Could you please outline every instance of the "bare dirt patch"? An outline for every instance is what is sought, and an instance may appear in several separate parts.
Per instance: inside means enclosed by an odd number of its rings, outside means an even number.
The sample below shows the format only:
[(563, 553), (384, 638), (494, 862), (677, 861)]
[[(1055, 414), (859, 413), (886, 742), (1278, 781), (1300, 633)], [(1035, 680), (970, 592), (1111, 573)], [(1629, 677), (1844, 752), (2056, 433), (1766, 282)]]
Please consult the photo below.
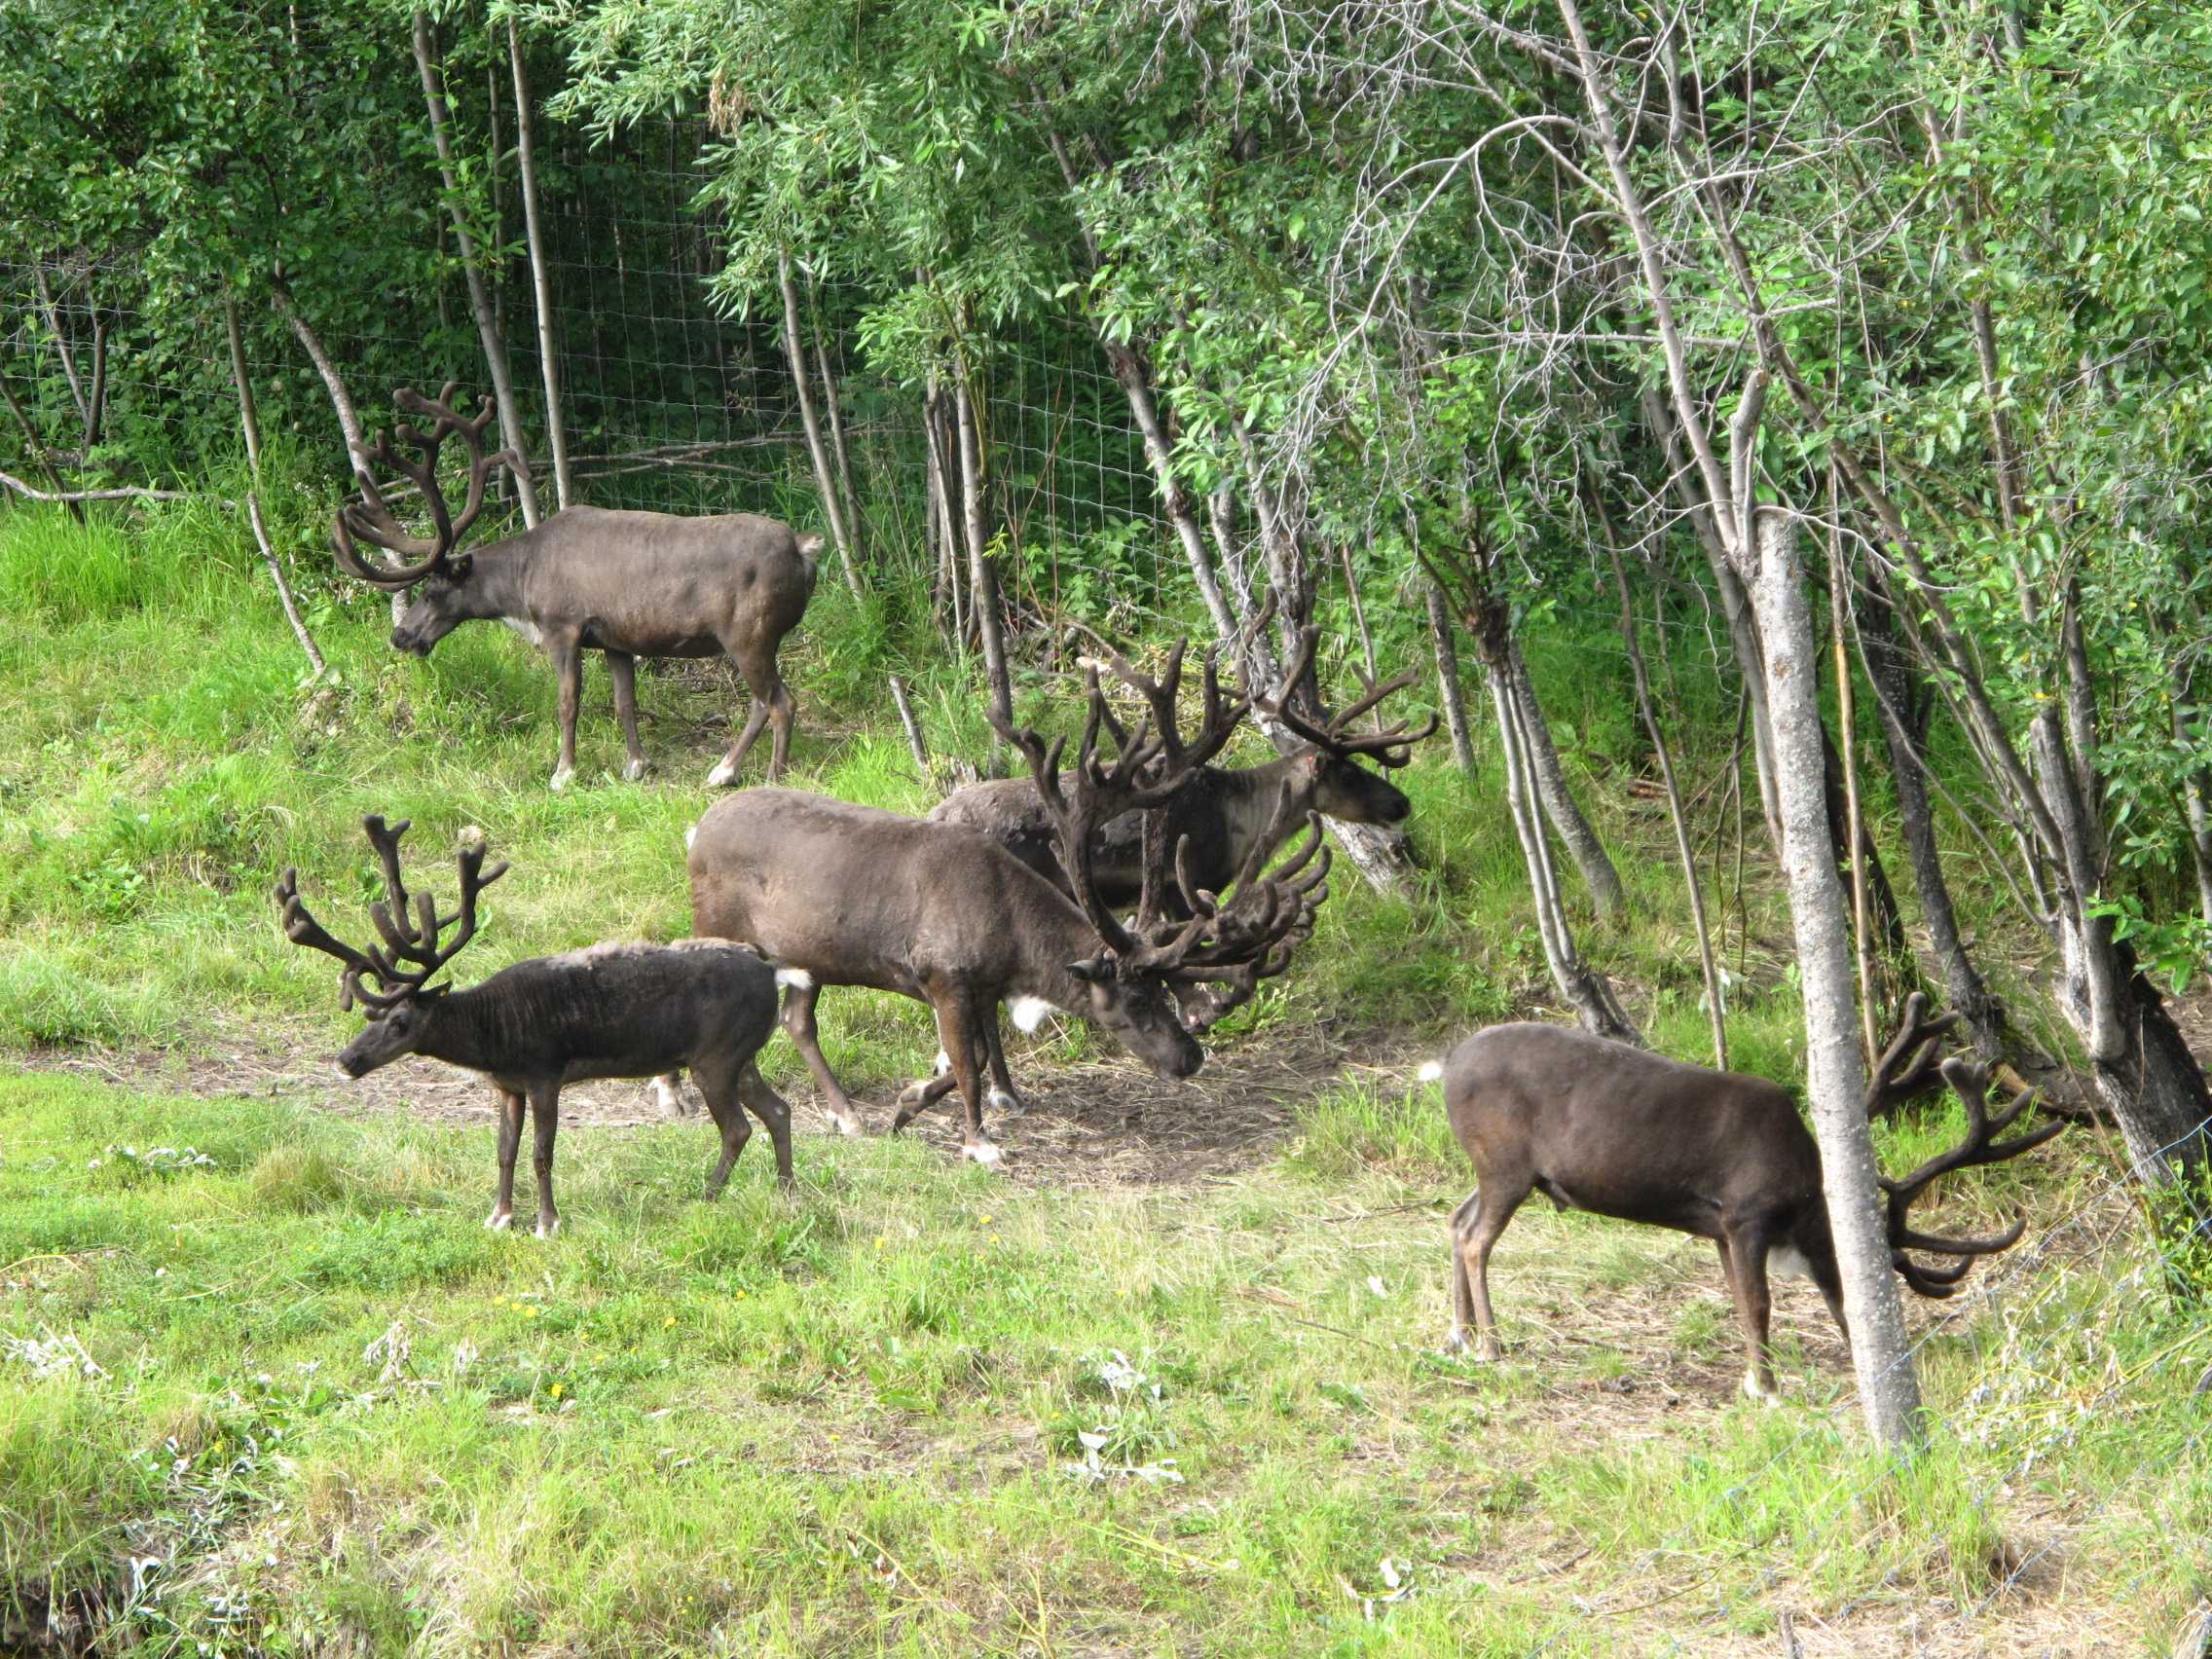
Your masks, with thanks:
[[(1044, 1187), (1191, 1182), (1218, 1178), (1265, 1163), (1289, 1141), (1303, 1104), (1355, 1075), (1406, 1081), (1436, 1043), (1399, 1035), (1306, 1028), (1270, 1033), (1216, 1047), (1197, 1079), (1173, 1084), (1120, 1056), (1055, 1068), (1032, 1052), (1014, 1057), (1015, 1080), (1029, 1108), (1022, 1116), (988, 1115), (989, 1125), (1007, 1153), (1003, 1171), (1024, 1185)], [(190, 1051), (39, 1050), (15, 1059), (30, 1069), (68, 1072), (133, 1088), (199, 1095), (281, 1098), (351, 1118), (402, 1112), (433, 1123), (491, 1123), (492, 1091), (478, 1077), (438, 1062), (409, 1056), (359, 1081), (342, 1078), (320, 1051), (273, 1047), (258, 1033), (218, 1023)], [(561, 1094), (563, 1129), (624, 1129), (668, 1122), (648, 1083), (615, 1080), (573, 1085)], [(962, 1110), (955, 1095), (919, 1119), (909, 1132), (957, 1159)], [(804, 1082), (790, 1090), (802, 1131), (830, 1132)], [(869, 1096), (857, 1102), (872, 1130), (888, 1128), (892, 1103)], [(699, 1113), (695, 1091), (685, 1083), (686, 1102)]]

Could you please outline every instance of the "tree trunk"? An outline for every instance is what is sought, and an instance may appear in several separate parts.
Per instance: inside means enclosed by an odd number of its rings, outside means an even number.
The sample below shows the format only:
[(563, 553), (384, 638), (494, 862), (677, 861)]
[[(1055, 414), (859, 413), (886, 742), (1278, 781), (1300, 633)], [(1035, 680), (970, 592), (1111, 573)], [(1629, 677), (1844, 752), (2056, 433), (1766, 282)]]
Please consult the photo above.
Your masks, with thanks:
[(1845, 899), (1827, 825), (1827, 793), (1818, 691), (1818, 657), (1794, 516), (1770, 507), (1755, 522), (1756, 573), (1750, 585), (1765, 652), (1769, 702), (1775, 718), (1777, 779), (1783, 813), (1784, 864), (1803, 990), (1808, 1045), (1807, 1091), (1821, 1155), (1824, 1194), (1841, 1275), (1855, 1372), (1870, 1431), (1878, 1446), (1895, 1447), (1917, 1442), (1923, 1433), (1918, 1386), (1910, 1359), (1864, 1099), (1865, 1077), (1860, 1045)]
[(866, 559), (866, 538), (854, 480), (854, 470), (848, 446), (837, 385), (817, 316), (818, 331), (815, 352), (823, 387), (825, 410), (830, 436), (830, 450), (845, 516), (863, 559)]
[(2014, 1047), (2004, 1007), (1987, 986), (1967, 950), (1941, 866), (1924, 757), (1933, 700), (1894, 637), (1888, 613), (1877, 605), (1860, 608), (1860, 643), (1869, 681), (1875, 692), (1908, 862), (1949, 1011), (1960, 1014), (1977, 1056), (1992, 1067), (2009, 1059)]
[[(2188, 827), (2201, 920), (2212, 928), (2212, 809), (2208, 809), (2207, 794), (2212, 789), (2212, 773), (2201, 767), (2185, 776), (2181, 785)], [(2185, 675), (2177, 668), (2171, 713), (2172, 726), (2178, 749), (2187, 754), (2194, 744), (2189, 721), (2194, 708)]]
[[(998, 585), (988, 551), (980, 436), (968, 387), (965, 365), (957, 366), (953, 386), (956, 424), (961, 458), (963, 525), (970, 565), (973, 608), (984, 655), (993, 707), (1000, 724), (1011, 725), (1013, 718), (1010, 676), (1006, 653)], [(994, 756), (998, 746), (994, 735)]]
[(1472, 776), (1476, 763), (1451, 615), (1441, 588), (1432, 579), (1424, 578), (1425, 606), (1437, 672), (1440, 697), (1456, 763), (1463, 773)]
[(535, 162), (535, 141), (530, 99), (518, 26), (511, 14), (507, 20), (507, 37), (515, 101), (520, 183), (536, 314), (548, 440), (553, 463), (557, 507), (566, 509), (572, 500), (572, 481), (567, 446), (554, 324), (554, 300), (539, 216)]
[(779, 251), (779, 278), (784, 312), (786, 350), (817, 488), (843, 566), (847, 585), (857, 601), (862, 597), (858, 569), (809, 385), (810, 377), (807, 356), (801, 340), (798, 300), (788, 252)]
[(1561, 898), (1540, 813), (1530, 777), (1528, 734), (1517, 706), (1518, 691), (1510, 676), (1493, 670), (1488, 676), (1505, 762), (1507, 800), (1530, 877), (1539, 937), (1556, 990), (1586, 1031), (1615, 1040), (1641, 1044), (1641, 1038), (1623, 1012), (1605, 980), (1580, 958)]
[(73, 517), (82, 524), (87, 518), (80, 493), (69, 492), (46, 445), (16, 393), (4, 377), (0, 377), (0, 393), (22, 433), (29, 458), (43, 469), (53, 487), (53, 499), (65, 501)]
[[(353, 402), (335, 364), (316, 334), (280, 286), (272, 291), (272, 305), (284, 317), (322, 380), (340, 425), (356, 478), (374, 484), (373, 471), (363, 429)], [(406, 589), (387, 594), (390, 621), (397, 626), (408, 605)]]
[(1533, 784), (1545, 815), (1575, 863), (1601, 919), (1615, 920), (1626, 911), (1626, 897), (1620, 878), (1604, 846), (1574, 799), (1517, 640), (1507, 637), (1507, 671), (1513, 679), (1517, 705), (1528, 736), (1529, 759)]
[(235, 302), (225, 299), (224, 304), (226, 334), (234, 381), (240, 403), (241, 429), (247, 452), (250, 472), (258, 487), (261, 467), (261, 433), (256, 402), (247, 371), (240, 325)]
[(1638, 709), (1652, 746), (1666, 796), (1690, 903), (1714, 1047), (1714, 1068), (1727, 1070), (1725, 1001), (1708, 923), (1696, 858), (1669, 746), (1655, 712), (1624, 564), (1602, 501), (1598, 505), (1599, 520), (1610, 559), (1621, 607), (1621, 628), (1632, 670)]
[(448, 209), (491, 379), (504, 445), (517, 458), (516, 482), (526, 527), (535, 528), (539, 514), (510, 366), (486, 276), (479, 263), (476, 243), (460, 209), (460, 183), (453, 157), (449, 111), (435, 63), (426, 13), (418, 8), (413, 15), (413, 45), (448, 202)]

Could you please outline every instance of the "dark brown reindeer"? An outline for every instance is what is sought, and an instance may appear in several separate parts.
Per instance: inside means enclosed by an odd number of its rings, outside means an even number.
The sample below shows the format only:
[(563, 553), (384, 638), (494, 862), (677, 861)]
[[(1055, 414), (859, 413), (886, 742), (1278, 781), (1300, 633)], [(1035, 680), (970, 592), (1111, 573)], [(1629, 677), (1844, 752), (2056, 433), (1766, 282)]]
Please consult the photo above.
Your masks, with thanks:
[[(1475, 1164), (1480, 1186), (1453, 1215), (1455, 1304), (1450, 1347), (1464, 1348), (1471, 1319), (1485, 1360), (1499, 1354), (1487, 1285), (1487, 1258), (1518, 1207), (1535, 1190), (1564, 1207), (1664, 1227), (1715, 1240), (1750, 1353), (1743, 1390), (1753, 1399), (1777, 1400), (1770, 1360), (1768, 1266), (1810, 1276), (1849, 1340), (1816, 1142), (1787, 1089), (1762, 1079), (1709, 1070), (1562, 1026), (1519, 1022), (1482, 1030), (1458, 1046), (1444, 1064), (1443, 1081), (1452, 1128)], [(1873, 1113), (1928, 1088), (1937, 1070), (1968, 1109), (1968, 1135), (1899, 1181), (1883, 1178), (1892, 1264), (1911, 1291), (1933, 1299), (1949, 1297), (1976, 1259), (2011, 1247), (2026, 1223), (1991, 1238), (1956, 1237), (1920, 1233), (1910, 1225), (1909, 1207), (1941, 1174), (2004, 1161), (2041, 1145), (2066, 1125), (2055, 1122), (2001, 1142), (1998, 1137), (2035, 1107), (2033, 1090), (1992, 1119), (1986, 1112), (1987, 1069), (1956, 1056), (1935, 1064), (1941, 1037), (1956, 1016), (1931, 1021), (1925, 997), (1913, 995), (1898, 1035), (1875, 1068), (1865, 1101)], [(1952, 1265), (1931, 1268), (1913, 1260), (1910, 1251), (1952, 1257)]]
[[(486, 456), (483, 431), (494, 416), (490, 397), (471, 420), (454, 413), (451, 382), (434, 401), (408, 387), (393, 393), (400, 412), (429, 422), (428, 431), (402, 423), (396, 436), (421, 459), (407, 460), (383, 430), (375, 435), (374, 461), (379, 470), (403, 475), (419, 490), (431, 520), (430, 535), (414, 536), (400, 524), (372, 476), (356, 476), (363, 499), (338, 513), (333, 535), (339, 564), (353, 576), (388, 592), (423, 584), (390, 635), (394, 648), (424, 656), (452, 629), (474, 618), (502, 620), (549, 655), (559, 679), (560, 756), (550, 786), (562, 790), (573, 777), (582, 652), (589, 647), (605, 653), (627, 748), (626, 779), (638, 780), (647, 769), (637, 727), (635, 658), (729, 656), (754, 698), (745, 727), (706, 782), (712, 787), (731, 783), (765, 722), (774, 728), (769, 778), (783, 774), (795, 712), (776, 662), (780, 642), (800, 622), (812, 592), (820, 535), (799, 536), (779, 521), (745, 513), (695, 517), (571, 505), (533, 529), (463, 554), (455, 551), (481, 512), (488, 474), (498, 465), (521, 466), (511, 451)], [(469, 477), (463, 509), (451, 514), (436, 478), (440, 447), (457, 433), (468, 454)], [(396, 567), (363, 558), (356, 537), (396, 556)]]
[[(1263, 866), (1311, 814), (1358, 824), (1397, 824), (1410, 814), (1410, 799), (1386, 779), (1359, 763), (1366, 758), (1389, 770), (1409, 763), (1412, 746), (1435, 731), (1436, 718), (1415, 731), (1402, 722), (1384, 731), (1360, 731), (1354, 723), (1417, 679), (1411, 672), (1376, 686), (1344, 710), (1309, 720), (1285, 695), (1257, 705), (1309, 746), (1295, 754), (1250, 768), (1197, 765), (1154, 816), (1152, 851), (1148, 857), (1146, 814), (1128, 813), (1099, 826), (1091, 853), (1100, 893), (1107, 903), (1124, 911), (1141, 902), (1148, 868), (1161, 887), (1161, 910), (1170, 917), (1188, 913), (1163, 866), (1168, 852), (1187, 843), (1191, 879), (1202, 890), (1223, 891), (1256, 854)], [(989, 836), (1067, 892), (1055, 837), (1057, 823), (1030, 777), (974, 783), (951, 793), (929, 815), (933, 822), (964, 824)], [(1155, 730), (1173, 727), (1181, 646), (1157, 682), (1110, 647), (1100, 647), (1114, 674), (1145, 699)], [(1282, 683), (1293, 688), (1308, 676), (1319, 630), (1308, 627)], [(1186, 1008), (1207, 1024), (1220, 1014)]]
[(980, 1074), (988, 1063), (1001, 1089), (1008, 1088), (997, 1039), (998, 1007), (1007, 1002), (1026, 1027), (1054, 1008), (1096, 1023), (1164, 1078), (1189, 1078), (1204, 1056), (1168, 995), (1178, 985), (1244, 982), (1279, 971), (1326, 892), (1318, 823), (1291, 865), (1264, 880), (1253, 874), (1228, 899), (1186, 885), (1189, 920), (1131, 931), (1100, 895), (1088, 852), (1099, 823), (1163, 801), (1231, 733), (1243, 709), (1225, 700), (1208, 659), (1203, 728), (1195, 741), (1142, 727), (1109, 764), (1097, 756), (1097, 739), (1109, 717), (1093, 673), (1088, 720), (1072, 779), (1058, 771), (1063, 743), (1009, 727), (1001, 734), (1024, 752), (1069, 854), (1065, 892), (990, 839), (961, 825), (932, 823), (791, 791), (756, 789), (715, 804), (694, 830), (689, 861), (696, 931), (754, 940), (774, 957), (789, 988), (783, 1017), (841, 1130), (859, 1133), (860, 1121), (819, 1049), (814, 1007), (822, 987), (862, 984), (930, 1003), (949, 1064), (948, 1078), (902, 1100), (893, 1131), (956, 1087), (966, 1106), (965, 1156), (988, 1165), (1002, 1156), (984, 1128)]
[(388, 899), (369, 907), (381, 942), (360, 949), (336, 940), (311, 915), (299, 895), (296, 870), (287, 868), (275, 888), (287, 939), (339, 960), (342, 1008), (361, 1006), (371, 1021), (336, 1059), (345, 1076), (357, 1079), (408, 1053), (420, 1053), (480, 1073), (494, 1086), (499, 1114), (498, 1195), (486, 1227), (504, 1230), (512, 1220), (513, 1178), (526, 1100), (534, 1122), (538, 1237), (550, 1237), (560, 1225), (551, 1181), (560, 1091), (566, 1083), (598, 1078), (642, 1078), (690, 1068), (721, 1134), (721, 1155), (706, 1183), (706, 1198), (718, 1198), (751, 1133), (748, 1109), (769, 1129), (781, 1185), (793, 1184), (789, 1107), (758, 1073), (755, 1055), (775, 1028), (776, 972), (756, 951), (725, 940), (685, 940), (671, 944), (614, 943), (518, 963), (464, 990), (426, 984), (475, 934), (478, 895), (509, 867), (502, 862), (486, 872), (481, 842), (459, 851), (460, 908), (442, 919), (429, 894), (409, 895), (401, 881), (399, 840), (409, 827), (370, 815), (362, 823), (383, 869)]

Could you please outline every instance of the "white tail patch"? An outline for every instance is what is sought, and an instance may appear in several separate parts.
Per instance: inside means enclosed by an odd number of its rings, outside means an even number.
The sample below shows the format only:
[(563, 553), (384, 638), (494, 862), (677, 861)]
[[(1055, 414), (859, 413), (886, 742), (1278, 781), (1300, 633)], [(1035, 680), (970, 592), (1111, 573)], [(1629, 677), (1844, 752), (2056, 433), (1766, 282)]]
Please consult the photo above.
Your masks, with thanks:
[(1048, 1015), (1060, 1012), (1056, 1007), (1041, 998), (1025, 995), (1018, 995), (1010, 1000), (1009, 1011), (1016, 1027), (1025, 1034), (1037, 1031)]
[(1770, 1272), (1781, 1275), (1811, 1279), (1812, 1275), (1810, 1264), (1805, 1256), (1792, 1245), (1784, 1244), (1773, 1247), (1769, 1252), (1768, 1265)]
[(950, 1070), (949, 1054), (941, 1048), (936, 1053), (934, 1064), (934, 1075), (942, 1075)]
[(1419, 1083), (1426, 1084), (1441, 1081), (1444, 1069), (1442, 1061), (1431, 1059), (1420, 1066), (1417, 1075)]
[(816, 987), (816, 981), (812, 975), (804, 970), (784, 968), (775, 971), (775, 981), (779, 986), (798, 989), (811, 990)]
[(695, 824), (685, 830), (684, 839), (687, 852), (691, 849), (695, 840), (699, 826)]

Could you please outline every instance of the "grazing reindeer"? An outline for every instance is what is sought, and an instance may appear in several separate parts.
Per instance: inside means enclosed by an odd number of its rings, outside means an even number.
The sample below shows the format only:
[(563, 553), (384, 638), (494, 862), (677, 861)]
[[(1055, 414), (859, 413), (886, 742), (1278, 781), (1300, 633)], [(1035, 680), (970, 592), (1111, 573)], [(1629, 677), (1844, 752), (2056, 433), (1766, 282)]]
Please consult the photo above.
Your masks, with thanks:
[(371, 1022), (338, 1056), (338, 1068), (357, 1079), (408, 1053), (421, 1053), (484, 1074), (498, 1091), (499, 1118), (498, 1198), (485, 1226), (498, 1231), (511, 1225), (514, 1170), (526, 1099), (534, 1121), (538, 1237), (550, 1237), (559, 1226), (551, 1180), (559, 1094), (565, 1083), (595, 1078), (641, 1078), (689, 1067), (721, 1133), (721, 1155), (705, 1187), (708, 1199), (719, 1196), (751, 1133), (748, 1109), (768, 1127), (782, 1186), (793, 1184), (789, 1107), (761, 1077), (754, 1057), (775, 1028), (775, 970), (752, 948), (723, 940), (688, 940), (666, 945), (616, 943), (517, 963), (467, 990), (424, 986), (474, 935), (478, 895), (509, 867), (502, 862), (486, 873), (481, 841), (459, 851), (460, 910), (441, 920), (429, 894), (408, 895), (402, 883), (398, 842), (410, 825), (369, 816), (362, 823), (382, 866), (388, 898), (369, 907), (381, 942), (359, 950), (333, 938), (306, 909), (290, 867), (275, 887), (287, 939), (339, 959), (342, 1008), (361, 1004)]
[[(1480, 1186), (1454, 1214), (1455, 1350), (1465, 1347), (1471, 1318), (1485, 1360), (1499, 1355), (1486, 1279), (1489, 1252), (1530, 1192), (1539, 1190), (1561, 1206), (1665, 1227), (1715, 1240), (1750, 1352), (1743, 1391), (1753, 1399), (1778, 1400), (1770, 1363), (1768, 1264), (1810, 1276), (1849, 1340), (1817, 1145), (1787, 1090), (1769, 1081), (1698, 1067), (1565, 1027), (1517, 1022), (1483, 1030), (1460, 1044), (1444, 1064), (1444, 1088), (1453, 1130), (1475, 1163)], [(1987, 1069), (1957, 1056), (1940, 1062), (1940, 1076), (1967, 1106), (1967, 1138), (1900, 1180), (1882, 1179), (1893, 1266), (1913, 1292), (1947, 1298), (1978, 1258), (2016, 1243), (2025, 1222), (1993, 1238), (1952, 1237), (1919, 1233), (1909, 1225), (1909, 1207), (1942, 1173), (2014, 1158), (2057, 1134), (2064, 1123), (2046, 1124), (2002, 1143), (1997, 1138), (2035, 1105), (2032, 1089), (1994, 1119), (1987, 1116)], [(1870, 1114), (1929, 1087), (1941, 1035), (1956, 1017), (1929, 1021), (1925, 996), (1913, 995), (1901, 1029), (1875, 1068), (1865, 1099)], [(1951, 1256), (1954, 1266), (1923, 1267), (1907, 1251)]]
[[(1412, 672), (1376, 686), (1342, 712), (1309, 721), (1284, 697), (1258, 705), (1309, 746), (1295, 754), (1248, 769), (1202, 765), (1192, 769), (1157, 815), (1149, 853), (1145, 814), (1129, 813), (1100, 826), (1091, 854), (1104, 902), (1123, 910), (1139, 903), (1148, 873), (1164, 886), (1164, 854), (1187, 843), (1192, 878), (1200, 889), (1222, 891), (1257, 852), (1262, 866), (1311, 814), (1355, 824), (1397, 824), (1409, 815), (1412, 803), (1396, 786), (1358, 763), (1364, 756), (1390, 770), (1409, 763), (1412, 746), (1434, 731), (1434, 716), (1418, 732), (1401, 723), (1386, 731), (1357, 732), (1353, 722), (1416, 680)], [(954, 791), (930, 813), (931, 822), (966, 824), (996, 840), (1032, 868), (1068, 890), (1054, 837), (1057, 823), (1030, 778), (978, 782)], [(1180, 646), (1158, 683), (1108, 647), (1104, 653), (1115, 674), (1145, 699), (1156, 730), (1173, 726)], [(1319, 631), (1308, 626), (1282, 683), (1300, 684), (1310, 665)], [(1186, 913), (1172, 889), (1161, 896), (1166, 914)], [(1186, 1009), (1202, 1029), (1222, 1013)], [(1290, 812), (1277, 810), (1287, 794)]]
[(1159, 804), (1227, 741), (1244, 709), (1225, 702), (1209, 657), (1202, 731), (1194, 742), (1142, 728), (1109, 766), (1095, 753), (1106, 706), (1093, 672), (1088, 717), (1074, 776), (1063, 785), (1057, 765), (1063, 745), (1008, 727), (1001, 733), (1026, 755), (1068, 856), (1065, 892), (990, 839), (960, 825), (932, 823), (794, 792), (756, 789), (715, 804), (695, 829), (688, 860), (697, 931), (755, 940), (777, 960), (789, 988), (783, 1017), (841, 1130), (858, 1133), (860, 1121), (818, 1048), (814, 1007), (823, 986), (853, 984), (897, 992), (932, 1005), (951, 1079), (927, 1099), (903, 1100), (892, 1127), (899, 1131), (931, 1101), (957, 1086), (966, 1105), (965, 1156), (995, 1164), (1002, 1153), (984, 1130), (979, 1072), (988, 1059), (1000, 1088), (1008, 1088), (997, 1044), (997, 1007), (1007, 1001), (1025, 1029), (1054, 1007), (1098, 1024), (1164, 1078), (1185, 1079), (1200, 1069), (1204, 1053), (1179, 1017), (1167, 993), (1173, 985), (1239, 981), (1279, 971), (1325, 893), (1326, 852), (1300, 881), (1319, 846), (1319, 824), (1291, 866), (1267, 879), (1248, 879), (1228, 902), (1189, 887), (1190, 920), (1130, 931), (1100, 895), (1088, 855), (1095, 828), (1119, 814)]
[[(424, 656), (453, 628), (471, 619), (502, 619), (551, 657), (559, 680), (561, 744), (551, 788), (564, 789), (575, 772), (575, 724), (584, 648), (605, 652), (627, 747), (626, 779), (636, 781), (647, 770), (636, 724), (635, 658), (729, 656), (745, 680), (754, 703), (740, 735), (707, 779), (709, 787), (731, 783), (765, 722), (774, 726), (770, 779), (785, 769), (795, 711), (775, 660), (781, 640), (799, 624), (811, 595), (821, 536), (798, 536), (779, 521), (747, 514), (693, 517), (571, 505), (543, 520), (536, 528), (457, 556), (454, 551), (481, 511), (487, 475), (497, 464), (521, 465), (511, 451), (486, 457), (482, 435), (494, 413), (488, 397), (472, 420), (455, 414), (451, 382), (435, 401), (406, 387), (393, 393), (399, 410), (431, 421), (428, 432), (401, 424), (396, 435), (421, 454), (419, 462), (404, 459), (382, 430), (374, 440), (377, 466), (403, 474), (419, 489), (432, 519), (432, 535), (417, 538), (403, 530), (369, 474), (358, 475), (363, 500), (340, 511), (333, 530), (338, 563), (355, 577), (389, 592), (423, 585), (390, 636), (393, 647)], [(440, 446), (458, 432), (470, 458), (467, 496), (460, 515), (450, 513), (436, 477)], [(356, 536), (398, 557), (398, 567), (370, 562), (358, 551)]]

